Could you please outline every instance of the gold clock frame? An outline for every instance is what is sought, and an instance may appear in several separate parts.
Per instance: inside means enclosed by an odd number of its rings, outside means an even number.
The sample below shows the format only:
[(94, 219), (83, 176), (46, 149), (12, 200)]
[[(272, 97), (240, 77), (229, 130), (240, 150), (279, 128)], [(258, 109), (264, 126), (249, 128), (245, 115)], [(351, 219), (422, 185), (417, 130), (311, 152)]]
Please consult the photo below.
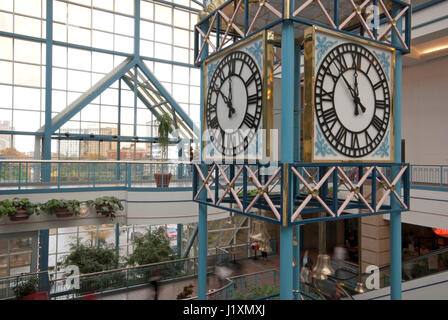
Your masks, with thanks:
[[(229, 55), (232, 51), (240, 49), (248, 43), (254, 41), (260, 37), (262, 41), (262, 48), (263, 52), (262, 57), (262, 86), (263, 90), (262, 95), (262, 113), (263, 117), (262, 122), (262, 129), (266, 130), (266, 139), (263, 147), (266, 158), (260, 159), (254, 159), (240, 156), (230, 157), (222, 155), (222, 161), (234, 160), (238, 159), (256, 162), (261, 161), (271, 161), (271, 152), (270, 148), (271, 140), (271, 130), (273, 127), (274, 118), (273, 109), (273, 85), (274, 63), (274, 33), (270, 31), (264, 30), (228, 48), (224, 49), (218, 53), (204, 60), (202, 64), (202, 70), (203, 76), (202, 81), (203, 85), (202, 92), (202, 100), (203, 106), (202, 115), (202, 128), (201, 133), (203, 134), (206, 129), (206, 106), (208, 86), (207, 79), (207, 66), (211, 63), (225, 55)], [(217, 157), (212, 159), (203, 154), (206, 142), (201, 140), (201, 150), (203, 161), (216, 161)]]
[[(395, 72), (395, 49), (381, 44), (323, 28), (316, 26), (312, 26), (304, 30), (304, 113), (303, 148), (303, 159), (305, 162), (318, 163), (324, 163), (328, 162), (339, 163), (393, 163), (395, 160)], [(315, 125), (314, 120), (315, 116), (314, 112), (315, 106), (315, 54), (316, 32), (323, 33), (343, 39), (389, 51), (392, 53), (391, 65), (390, 88), (391, 113), (390, 120), (390, 149), (391, 155), (389, 160), (363, 160), (355, 158), (348, 160), (336, 160), (332, 159), (329, 161), (314, 159), (314, 131)]]

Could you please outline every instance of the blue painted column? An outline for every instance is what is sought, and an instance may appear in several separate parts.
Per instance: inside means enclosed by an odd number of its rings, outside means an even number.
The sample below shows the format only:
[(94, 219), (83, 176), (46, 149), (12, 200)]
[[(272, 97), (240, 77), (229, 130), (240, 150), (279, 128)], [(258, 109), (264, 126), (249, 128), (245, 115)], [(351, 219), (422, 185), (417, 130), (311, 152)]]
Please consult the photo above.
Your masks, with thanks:
[[(290, 20), (285, 20), (282, 25), (282, 38), (281, 42), (282, 52), (282, 88), (281, 92), (282, 96), (281, 133), (281, 161), (285, 164), (291, 164), (294, 159), (294, 100), (296, 88), (295, 87), (295, 69), (294, 65), (295, 61), (294, 33), (293, 22)], [(283, 217), (283, 223), (280, 228), (280, 300), (292, 300), (293, 278), (293, 269), (292, 265), (293, 259), (293, 227), (289, 222), (291, 206), (292, 206), (292, 192), (293, 188), (288, 188), (283, 192), (288, 192), (287, 197), (288, 201), (286, 204), (287, 215)], [(283, 177), (289, 174), (289, 169), (288, 172), (283, 171)]]
[[(391, 300), (401, 300), (402, 296), (402, 236), (401, 213), (393, 210), (400, 208), (400, 204), (395, 197), (391, 196), (390, 231), (390, 261), (391, 283)], [(394, 142), (395, 146), (395, 163), (401, 163), (401, 131), (402, 109), (402, 55), (400, 51), (396, 50), (395, 55), (395, 104), (394, 108), (395, 116), (394, 121), (395, 133), (395, 138)], [(392, 43), (396, 45), (401, 45), (396, 35), (392, 31)], [(401, 195), (401, 183), (396, 183), (396, 190), (399, 195)], [(398, 30), (402, 31), (402, 19), (399, 19), (397, 23)], [(393, 168), (392, 172), (394, 177), (399, 172), (399, 168)], [(399, 9), (398, 7), (393, 8), (394, 14), (396, 14)]]
[(39, 274), (39, 288), (44, 291), (50, 291), (48, 272), (49, 247), (49, 230), (39, 230), (39, 258), (38, 263), (39, 261), (38, 271), (46, 271)]
[[(204, 204), (199, 204), (199, 212), (198, 235), (198, 300), (206, 300), (207, 286), (207, 244), (208, 240), (207, 233), (207, 206)], [(199, 137), (201, 169), (206, 176), (206, 166), (203, 162), (202, 155), (202, 143), (203, 121), (201, 121), (201, 127)], [(202, 92), (205, 85), (204, 80), (204, 73), (201, 65), (200, 92)], [(205, 59), (208, 54), (208, 46), (206, 46), (202, 52), (201, 59)], [(204, 202), (206, 199), (205, 187), (198, 198)], [(204, 107), (203, 99), (200, 100), (200, 114), (202, 119)], [(202, 31), (206, 34), (208, 26), (204, 25), (202, 27)], [(202, 43), (205, 41), (202, 38)]]
[[(301, 138), (300, 134), (301, 107), (301, 81), (300, 64), (301, 52), (300, 45), (295, 45), (295, 62), (294, 87), (295, 85), (294, 108), (294, 162), (300, 162), (301, 144), (300, 142)], [(294, 231), (294, 235), (293, 252), (294, 260), (296, 264), (293, 269), (293, 290), (296, 292), (300, 287), (300, 226), (296, 224)], [(297, 178), (294, 177), (294, 190), (298, 190), (298, 183)], [(297, 294), (294, 294), (294, 300), (299, 298)], [(294, 191), (294, 197), (296, 194)]]
[[(45, 118), (44, 135), (42, 143), (42, 159), (47, 160), (51, 160), (51, 153), (52, 117), (52, 64), (53, 34), (53, 0), (46, 0), (46, 68), (45, 99)], [(40, 274), (39, 279), (40, 287), (44, 290), (49, 290), (48, 267), (49, 245), (49, 229), (39, 231), (39, 270), (46, 272)], [(44, 164), (43, 173), (43, 181), (49, 182), (51, 178), (51, 164)]]
[[(46, 54), (45, 95), (45, 117), (44, 134), (42, 144), (42, 159), (47, 160), (51, 160), (51, 146), (52, 124), (52, 78), (53, 34), (53, 0), (46, 0), (46, 40), (45, 44), (46, 48)], [(48, 164), (44, 164), (43, 172), (43, 181), (48, 182), (51, 178), (51, 166)]]
[(139, 58), (140, 56), (140, 0), (134, 0), (134, 54), (135, 58)]

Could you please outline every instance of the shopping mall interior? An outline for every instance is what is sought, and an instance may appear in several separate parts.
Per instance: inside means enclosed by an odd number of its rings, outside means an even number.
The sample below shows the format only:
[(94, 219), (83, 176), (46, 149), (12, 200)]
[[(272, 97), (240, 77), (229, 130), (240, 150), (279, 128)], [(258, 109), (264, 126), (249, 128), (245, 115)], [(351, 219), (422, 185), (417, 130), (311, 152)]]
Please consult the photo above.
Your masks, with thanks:
[[(331, 1), (263, 0), (0, 0), (0, 300), (379, 300), (448, 299), (448, 129), (445, 123), (448, 79), (448, 2), (443, 0), (337, 0)], [(324, 64), (339, 36), (380, 49), (371, 57), (372, 65), (386, 75), (378, 83), (391, 89), (382, 93), (384, 116), (386, 134), (376, 150), (364, 148), (376, 157), (362, 159), (353, 146), (360, 145), (354, 133), (350, 148), (340, 147), (335, 141), (347, 138), (338, 132), (335, 140), (324, 140), (327, 133), (316, 124), (317, 140), (308, 132), (315, 130), (306, 110), (309, 106), (308, 79), (319, 81), (319, 74), (310, 76), (307, 35), (311, 27), (317, 34), (314, 60)], [(278, 131), (261, 146), (279, 163), (270, 172), (261, 160), (247, 163), (247, 159), (218, 164), (219, 157), (205, 151), (204, 130), (218, 118), (227, 123), (237, 122)], [(252, 98), (264, 110), (231, 119), (239, 107), (232, 103), (232, 81), (222, 80), (219, 74), (221, 58), (233, 51), (241, 62), (240, 75), (234, 77), (234, 99), (247, 94), (247, 111)], [(355, 113), (369, 103), (362, 86), (371, 67), (359, 75), (361, 95), (349, 88), (344, 94), (355, 101)], [(224, 110), (211, 120), (208, 105), (214, 93), (218, 106), (222, 95)], [(261, 80), (244, 80), (244, 62), (250, 68), (260, 68)], [(212, 81), (221, 81), (222, 90), (209, 86)], [(378, 18), (378, 27), (370, 28), (369, 21)], [(237, 150), (220, 146), (233, 157)], [(248, 96), (259, 85), (263, 93)], [(328, 35), (320, 42), (319, 31)], [(346, 155), (339, 160), (338, 149)], [(333, 102), (340, 93), (331, 93)]]

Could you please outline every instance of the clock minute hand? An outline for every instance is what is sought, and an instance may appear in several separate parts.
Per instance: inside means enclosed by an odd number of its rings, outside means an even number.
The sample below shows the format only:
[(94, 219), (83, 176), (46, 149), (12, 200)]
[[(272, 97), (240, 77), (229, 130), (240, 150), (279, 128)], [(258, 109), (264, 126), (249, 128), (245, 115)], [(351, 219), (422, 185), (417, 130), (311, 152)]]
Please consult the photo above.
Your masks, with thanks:
[(359, 115), (358, 106), (359, 97), (358, 97), (356, 92), (350, 85), (348, 81), (342, 73), (342, 77), (348, 88), (350, 92), (354, 102), (355, 106), (355, 115)]
[(232, 106), (231, 102), (229, 100), (223, 93), (221, 90), (222, 89), (217, 87), (217, 86), (213, 87), (218, 94), (219, 95), (220, 93), (223, 99), (225, 104), (226, 104), (229, 109), (229, 119), (231, 116), (231, 114), (235, 112), (235, 110)]
[(355, 103), (360, 106), (363, 113), (365, 113), (366, 109), (361, 102), (359, 97), (358, 80), (357, 82), (358, 75), (356, 71), (356, 69), (354, 75), (355, 79), (355, 83), (354, 81), (355, 88), (355, 92), (356, 96), (355, 99)]
[(230, 118), (235, 111), (235, 110), (232, 105), (232, 80), (230, 76), (229, 78), (229, 96), (228, 101), (229, 99), (228, 105), (229, 109), (229, 113), (228, 117)]

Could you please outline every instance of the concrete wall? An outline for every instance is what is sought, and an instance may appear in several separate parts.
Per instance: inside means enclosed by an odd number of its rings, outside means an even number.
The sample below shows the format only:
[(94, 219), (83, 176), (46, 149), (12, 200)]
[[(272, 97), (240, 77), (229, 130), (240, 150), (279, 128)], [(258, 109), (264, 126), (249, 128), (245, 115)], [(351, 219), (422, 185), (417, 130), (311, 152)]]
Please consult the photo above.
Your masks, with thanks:
[(403, 68), (403, 137), (406, 141), (406, 162), (413, 164), (448, 164), (448, 127), (446, 124), (448, 117), (448, 78), (447, 74), (448, 66), (448, 57), (443, 57), (416, 65)]

